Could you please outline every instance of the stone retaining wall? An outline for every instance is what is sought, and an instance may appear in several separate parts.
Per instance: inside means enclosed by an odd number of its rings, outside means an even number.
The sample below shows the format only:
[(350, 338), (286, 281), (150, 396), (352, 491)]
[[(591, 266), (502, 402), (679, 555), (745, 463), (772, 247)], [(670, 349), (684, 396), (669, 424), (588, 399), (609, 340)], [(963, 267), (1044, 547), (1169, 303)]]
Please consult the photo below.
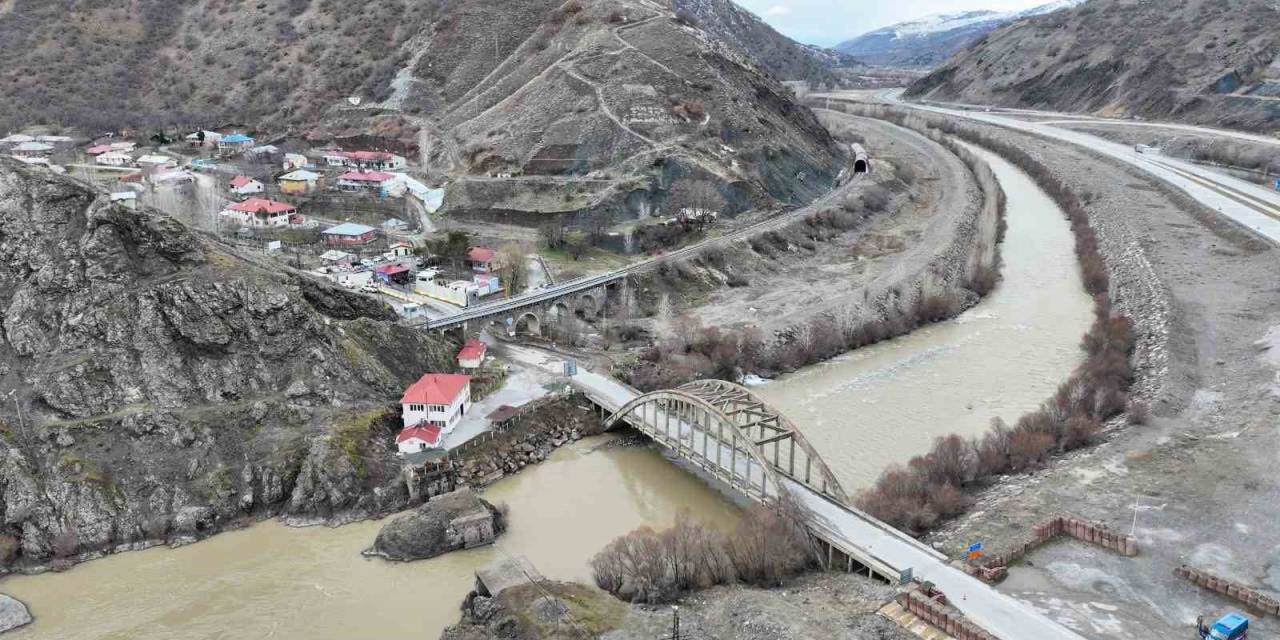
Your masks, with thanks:
[(1187, 565), (1182, 565), (1174, 570), (1174, 574), (1191, 582), (1197, 586), (1210, 590), (1236, 600), (1257, 611), (1271, 615), (1280, 615), (1280, 601), (1241, 584), (1194, 568)]

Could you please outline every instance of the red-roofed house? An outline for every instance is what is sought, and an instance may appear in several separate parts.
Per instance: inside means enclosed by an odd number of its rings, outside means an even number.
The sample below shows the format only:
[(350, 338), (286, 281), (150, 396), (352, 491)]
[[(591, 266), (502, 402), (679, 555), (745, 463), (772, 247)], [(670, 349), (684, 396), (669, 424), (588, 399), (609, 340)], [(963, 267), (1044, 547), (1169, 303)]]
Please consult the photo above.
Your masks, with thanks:
[(487, 352), (487, 345), (479, 340), (473, 339), (465, 342), (457, 356), (457, 360), (460, 367), (464, 369), (476, 369), (480, 367), (484, 359)]
[(255, 193), (264, 193), (264, 187), (263, 183), (247, 176), (239, 175), (233, 178), (230, 182), (230, 191), (235, 194), (240, 195), (247, 195)]
[(369, 151), (333, 151), (325, 154), (324, 159), (327, 165), (337, 167), (347, 167), (378, 170), (395, 170), (402, 169), (407, 165), (404, 157), (387, 152)]
[(496, 257), (496, 250), (488, 247), (471, 247), (467, 253), (467, 263), (475, 272), (482, 273), (487, 273), (493, 269), (493, 264)]
[(440, 427), (432, 425), (415, 425), (403, 429), (398, 435), (396, 440), (399, 451), (404, 454), (436, 448), (440, 446), (442, 431)]
[(86, 151), (86, 154), (92, 156), (98, 156), (112, 151), (112, 147), (109, 145), (102, 144), (104, 145), (97, 145), (89, 147)]
[(401, 399), (403, 424), (406, 428), (424, 423), (429, 426), (433, 425), (441, 428), (446, 435), (451, 432), (471, 405), (470, 375), (430, 373), (425, 375), (407, 389)]
[(250, 227), (287, 227), (290, 223), (290, 216), (298, 213), (293, 205), (268, 199), (254, 197), (241, 202), (228, 205), (220, 214), (225, 217)]
[(336, 185), (340, 191), (351, 193), (368, 192), (375, 193), (382, 197), (397, 197), (403, 195), (404, 184), (397, 175), (376, 171), (350, 171), (340, 176)]

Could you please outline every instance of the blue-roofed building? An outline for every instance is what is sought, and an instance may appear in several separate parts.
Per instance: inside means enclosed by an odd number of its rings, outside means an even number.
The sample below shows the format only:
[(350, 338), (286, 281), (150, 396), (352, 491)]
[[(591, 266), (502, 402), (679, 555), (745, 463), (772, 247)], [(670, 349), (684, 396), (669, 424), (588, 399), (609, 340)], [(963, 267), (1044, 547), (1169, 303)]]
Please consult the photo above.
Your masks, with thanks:
[(373, 241), (377, 236), (377, 229), (366, 225), (348, 222), (327, 229), (322, 232), (322, 236), (327, 245), (335, 247), (342, 247), (363, 246)]
[(218, 141), (217, 145), (219, 150), (230, 151), (236, 152), (245, 150), (255, 146), (255, 139), (242, 133), (234, 133), (224, 136)]

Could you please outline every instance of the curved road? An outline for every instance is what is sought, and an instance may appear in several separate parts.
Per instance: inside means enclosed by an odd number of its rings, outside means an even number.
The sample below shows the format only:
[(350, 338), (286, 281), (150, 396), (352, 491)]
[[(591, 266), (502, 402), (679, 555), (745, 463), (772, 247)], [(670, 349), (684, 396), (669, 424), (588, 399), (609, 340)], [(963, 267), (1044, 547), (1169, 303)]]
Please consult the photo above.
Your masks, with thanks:
[[(1280, 193), (1237, 178), (1211, 171), (1192, 163), (1156, 154), (1139, 154), (1131, 147), (1081, 132), (1057, 127), (1047, 123), (1022, 120), (992, 112), (971, 111), (901, 101), (901, 90), (877, 93), (878, 101), (907, 108), (981, 122), (1045, 137), (1080, 146), (1138, 168), (1172, 185), (1241, 226), (1274, 243), (1280, 244)], [(1179, 124), (1180, 128), (1208, 135), (1226, 135), (1256, 142), (1260, 140), (1274, 142), (1263, 137), (1240, 133), (1228, 133), (1214, 129)], [(851, 94), (834, 93), (817, 96), (840, 100), (864, 102), (865, 93), (856, 97)], [(1018, 110), (1021, 115), (1057, 115), (1024, 110)], [(1112, 120), (1115, 124), (1154, 125)]]

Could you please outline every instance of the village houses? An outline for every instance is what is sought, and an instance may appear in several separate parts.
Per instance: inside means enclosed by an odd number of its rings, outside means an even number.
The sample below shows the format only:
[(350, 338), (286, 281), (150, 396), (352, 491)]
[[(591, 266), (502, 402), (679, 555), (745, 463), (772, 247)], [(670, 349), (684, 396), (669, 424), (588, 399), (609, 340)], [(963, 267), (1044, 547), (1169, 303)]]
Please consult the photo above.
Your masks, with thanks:
[(339, 190), (348, 193), (372, 193), (382, 197), (398, 197), (404, 194), (404, 185), (396, 175), (379, 171), (349, 171), (339, 177), (337, 184)]
[(323, 158), (327, 165), (333, 167), (346, 167), (365, 170), (386, 171), (396, 170), (404, 168), (407, 164), (404, 157), (387, 152), (367, 151), (331, 151), (326, 153)]
[(331, 247), (358, 247), (371, 243), (377, 236), (377, 229), (369, 226), (356, 223), (347, 222), (322, 231), (322, 236), (326, 244)]
[(320, 174), (303, 169), (296, 169), (277, 178), (277, 183), (282, 193), (289, 195), (305, 194), (314, 191), (317, 187), (321, 177)]
[(238, 175), (229, 182), (229, 188), (232, 193), (241, 196), (245, 196), (264, 192), (265, 188), (261, 182), (248, 176)]
[(255, 142), (253, 138), (241, 133), (235, 133), (223, 136), (217, 141), (216, 145), (219, 151), (229, 153), (239, 153), (255, 146)]
[(244, 201), (228, 205), (221, 213), (222, 216), (246, 226), (262, 228), (273, 227), (286, 227), (290, 225), (292, 216), (298, 212), (293, 205), (264, 198), (254, 197)]
[(493, 271), (497, 252), (493, 249), (488, 247), (478, 246), (469, 249), (466, 256), (466, 261), (469, 267), (474, 271), (478, 273), (488, 273)]
[(456, 374), (428, 373), (406, 389), (401, 400), (403, 430), (397, 438), (398, 448), (402, 454), (439, 446), (441, 437), (451, 433), (471, 407), (471, 376)]
[(95, 162), (102, 165), (107, 166), (122, 167), (132, 165), (133, 159), (129, 153), (118, 150), (110, 150), (96, 155)]
[(483, 342), (477, 339), (472, 339), (465, 342), (457, 356), (457, 360), (459, 367), (465, 370), (472, 370), (480, 368), (487, 353), (487, 345)]

